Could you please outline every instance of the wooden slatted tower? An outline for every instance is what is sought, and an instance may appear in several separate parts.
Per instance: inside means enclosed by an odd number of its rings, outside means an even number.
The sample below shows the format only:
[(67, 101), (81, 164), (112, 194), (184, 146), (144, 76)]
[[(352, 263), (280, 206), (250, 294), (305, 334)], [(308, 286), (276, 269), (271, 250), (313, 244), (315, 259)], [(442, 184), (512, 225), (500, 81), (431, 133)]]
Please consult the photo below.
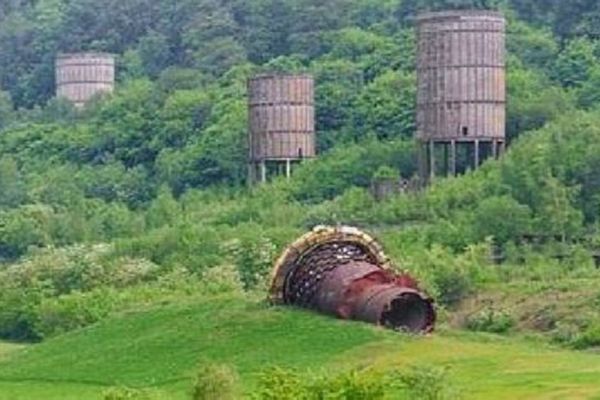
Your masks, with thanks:
[(65, 98), (70, 101), (78, 108), (84, 107), (87, 102), (97, 95), (103, 93), (109, 93), (114, 90), (115, 74), (115, 59), (113, 55), (105, 53), (86, 52), (82, 53), (61, 54), (57, 56), (56, 61), (55, 73), (56, 77), (56, 96), (60, 98)]
[(417, 103), (417, 137), (420, 143), (420, 173), (424, 182), (433, 179), (437, 174), (454, 175), (470, 168), (477, 169), (483, 160), (490, 157), (498, 157), (505, 149), (505, 118), (506, 100), (505, 77), (505, 20), (501, 13), (490, 11), (470, 10), (435, 12), (422, 14), (417, 18), (418, 28), (418, 61), (417, 70), (418, 80)]
[(293, 165), (305, 159), (314, 158), (316, 154), (315, 131), (314, 83), (312, 76), (302, 75), (270, 74), (272, 75), (259, 75), (251, 79), (248, 84), (249, 106), (249, 183), (264, 182), (272, 175), (283, 174), (289, 177), (292, 171)]

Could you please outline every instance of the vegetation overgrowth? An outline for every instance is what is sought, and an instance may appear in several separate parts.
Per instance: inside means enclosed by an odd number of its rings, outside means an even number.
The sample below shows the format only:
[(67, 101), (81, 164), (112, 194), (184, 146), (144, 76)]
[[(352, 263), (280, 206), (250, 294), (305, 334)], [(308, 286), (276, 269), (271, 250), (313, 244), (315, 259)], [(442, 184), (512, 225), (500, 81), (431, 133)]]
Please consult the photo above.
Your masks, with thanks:
[[(600, 2), (590, 0), (542, 2), (523, 0), (351, 0), (153, 1), (38, 0), (0, 3), (0, 339), (23, 342), (50, 341), (54, 346), (70, 334), (126, 312), (230, 293), (246, 296), (264, 295), (273, 258), (296, 236), (318, 224), (353, 224), (373, 232), (399, 266), (412, 271), (439, 302), (442, 326), (507, 335), (540, 334), (547, 341), (580, 350), (600, 346), (600, 296), (596, 283), (600, 275), (592, 257), (600, 252), (600, 56)], [(440, 179), (424, 192), (399, 194), (378, 203), (368, 190), (372, 180), (386, 176), (410, 178), (416, 174), (414, 100), (416, 89), (414, 15), (419, 10), (450, 8), (500, 8), (508, 18), (508, 154), (458, 178)], [(297, 167), (291, 180), (276, 179), (259, 188), (246, 188), (246, 78), (260, 71), (311, 72), (315, 77), (319, 158)], [(118, 82), (115, 94), (97, 99), (81, 112), (62, 100), (53, 99), (53, 60), (57, 52), (105, 50), (118, 55)], [(316, 376), (304, 390), (351, 379), (343, 375)], [(225, 384), (239, 372), (243, 380), (248, 369), (239, 368), (227, 377), (227, 365), (214, 367)], [(137, 396), (133, 390), (116, 388), (106, 396)], [(304, 380), (291, 370), (281, 379)], [(43, 344), (30, 354), (43, 356)], [(41, 370), (31, 374), (30, 379), (44, 377)], [(198, 389), (203, 382), (197, 371)]]
[[(300, 393), (310, 396), (322, 390), (366, 390), (376, 395), (385, 383), (384, 399), (505, 399), (592, 398), (600, 393), (597, 377), (600, 370), (597, 354), (568, 351), (546, 345), (533, 338), (505, 337), (483, 333), (460, 332), (443, 329), (428, 338), (416, 338), (382, 330), (365, 324), (335, 320), (305, 311), (266, 307), (258, 301), (232, 294), (207, 297), (201, 294), (193, 298), (168, 304), (147, 306), (111, 317), (85, 329), (48, 340), (25, 350), (13, 352), (9, 359), (0, 361), (0, 400), (128, 399), (183, 400), (210, 394), (224, 388), (238, 398), (294, 398), (273, 396)], [(357, 399), (328, 393), (332, 399)]]

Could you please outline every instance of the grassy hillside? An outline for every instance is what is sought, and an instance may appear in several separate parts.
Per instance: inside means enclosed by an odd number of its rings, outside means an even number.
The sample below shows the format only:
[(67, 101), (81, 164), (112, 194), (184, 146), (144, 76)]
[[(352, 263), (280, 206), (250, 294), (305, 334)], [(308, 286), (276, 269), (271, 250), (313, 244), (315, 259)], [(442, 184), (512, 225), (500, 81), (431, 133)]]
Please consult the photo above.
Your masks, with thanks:
[(600, 358), (593, 354), (557, 350), (531, 340), (506, 338), (481, 334), (470, 334), (448, 331), (424, 338), (410, 338), (361, 324), (330, 320), (324, 317), (300, 311), (269, 308), (258, 302), (236, 297), (224, 297), (215, 299), (165, 306), (119, 315), (92, 327), (18, 351), (0, 363), (0, 400), (100, 399), (106, 386), (122, 385), (151, 388), (160, 396), (171, 399), (186, 398), (194, 371), (200, 359), (236, 366), (245, 390), (252, 388), (260, 371), (268, 365), (337, 371), (359, 366), (372, 365), (379, 369), (404, 368), (417, 364), (449, 366), (451, 382), (469, 399), (568, 399), (600, 398)]
[(17, 350), (21, 349), (24, 346), (15, 344), (5, 343), (0, 342), (0, 360), (2, 360), (6, 358), (12, 353)]

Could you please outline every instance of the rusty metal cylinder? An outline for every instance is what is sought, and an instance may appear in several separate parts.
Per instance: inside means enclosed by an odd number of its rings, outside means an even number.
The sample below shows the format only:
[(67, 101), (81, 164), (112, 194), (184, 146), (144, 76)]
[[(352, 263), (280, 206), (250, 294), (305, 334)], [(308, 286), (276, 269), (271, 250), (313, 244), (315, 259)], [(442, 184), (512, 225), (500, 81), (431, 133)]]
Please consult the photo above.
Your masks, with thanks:
[(95, 96), (102, 93), (109, 93), (114, 90), (115, 74), (115, 59), (112, 54), (102, 53), (89, 53), (61, 54), (57, 56), (55, 69), (56, 81), (56, 95), (60, 98), (65, 98), (73, 103), (76, 107), (81, 108)]
[(432, 330), (435, 319), (435, 313), (430, 299), (426, 298), (423, 294), (417, 290), (392, 284), (375, 286), (369, 291), (364, 294), (361, 299), (357, 302), (361, 306), (356, 310), (355, 319), (377, 324), (397, 330), (404, 330), (410, 332), (428, 332)]
[(354, 283), (362, 279), (365, 279), (369, 274), (373, 274), (381, 271), (381, 269), (375, 265), (369, 263), (359, 262), (353, 262), (340, 267), (335, 267), (326, 275), (323, 281), (320, 285), (313, 304), (317, 308), (323, 312), (339, 316), (345, 318), (350, 318), (354, 313), (355, 304), (353, 304), (355, 299), (349, 291)]
[(340, 264), (328, 274), (316, 291), (316, 297), (310, 307), (324, 313), (336, 316), (343, 319), (349, 319), (372, 323), (393, 329), (416, 333), (421, 332), (430, 332), (433, 328), (435, 313), (431, 299), (415, 289), (398, 284), (395, 280), (395, 276), (384, 271), (378, 266), (363, 262)]
[(271, 74), (273, 75), (259, 75), (251, 79), (248, 84), (249, 104), (249, 139), (250, 162), (269, 160), (297, 160), (316, 157), (315, 128), (314, 81), (311, 76), (303, 75)]
[(364, 233), (345, 227), (327, 228), (307, 235), (289, 247), (276, 264), (270, 299), (276, 303), (292, 305), (313, 310), (340, 318), (367, 322), (396, 330), (417, 333), (428, 333), (434, 329), (436, 314), (432, 299), (419, 289), (416, 281), (407, 273), (398, 273), (387, 267), (386, 259), (374, 240)]
[(418, 55), (417, 72), (418, 82), (417, 105), (417, 136), (421, 141), (434, 140), (453, 140), (460, 141), (505, 139), (505, 117), (506, 100), (505, 77), (505, 20), (501, 13), (481, 10), (459, 10), (455, 11), (423, 13), (417, 18), (418, 30)]

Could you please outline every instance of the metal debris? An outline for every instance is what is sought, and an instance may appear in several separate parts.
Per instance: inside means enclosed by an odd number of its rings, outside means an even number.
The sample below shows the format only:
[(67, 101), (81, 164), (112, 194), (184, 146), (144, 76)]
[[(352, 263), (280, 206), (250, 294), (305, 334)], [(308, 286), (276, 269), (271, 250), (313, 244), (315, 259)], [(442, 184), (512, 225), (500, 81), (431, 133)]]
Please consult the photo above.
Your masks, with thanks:
[(350, 227), (319, 227), (298, 240), (287, 249), (277, 262), (275, 266), (271, 291), (271, 299), (272, 303), (292, 305), (314, 310), (341, 318), (369, 322), (396, 330), (418, 333), (428, 333), (433, 330), (436, 316), (433, 300), (419, 289), (417, 282), (407, 273), (396, 273), (376, 241), (365, 233)]

